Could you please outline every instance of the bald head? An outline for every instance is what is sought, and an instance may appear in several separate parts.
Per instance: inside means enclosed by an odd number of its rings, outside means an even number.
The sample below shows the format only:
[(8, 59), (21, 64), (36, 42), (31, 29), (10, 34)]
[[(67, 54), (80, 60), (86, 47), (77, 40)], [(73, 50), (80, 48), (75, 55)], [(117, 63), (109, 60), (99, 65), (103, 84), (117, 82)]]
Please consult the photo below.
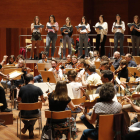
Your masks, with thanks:
[(120, 52), (116, 51), (115, 53), (114, 51), (114, 59), (118, 60), (120, 57)]

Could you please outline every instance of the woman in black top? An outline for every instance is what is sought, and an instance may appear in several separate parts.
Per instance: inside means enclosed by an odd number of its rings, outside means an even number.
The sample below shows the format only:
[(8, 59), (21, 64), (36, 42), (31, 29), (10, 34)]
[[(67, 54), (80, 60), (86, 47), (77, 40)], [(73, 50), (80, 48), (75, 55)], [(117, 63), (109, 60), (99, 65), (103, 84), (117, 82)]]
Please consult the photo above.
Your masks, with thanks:
[(139, 32), (140, 28), (139, 30), (140, 26), (139, 18), (136, 14), (136, 16), (134, 16), (134, 22), (133, 22), (136, 26), (137, 27), (131, 26), (130, 31), (133, 31), (131, 32), (132, 42), (133, 54), (135, 57), (135, 45), (137, 49), (137, 57), (139, 54), (139, 50), (140, 36), (140, 30)]
[(65, 55), (66, 57), (66, 41), (68, 44), (68, 51), (69, 49), (68, 54), (71, 54), (71, 38), (73, 31), (73, 26), (71, 25), (71, 21), (69, 17), (67, 17), (66, 20), (66, 24), (62, 26), (67, 28), (61, 31), (63, 36), (63, 59), (66, 59)]
[[(70, 98), (68, 95), (67, 86), (65, 81), (58, 81), (56, 85), (55, 91), (49, 95), (48, 99), (49, 101), (49, 110), (52, 111), (64, 111), (66, 109), (67, 105), (73, 110), (75, 109), (75, 107)], [(75, 140), (76, 136), (76, 123), (74, 119), (74, 118), (69, 119), (71, 120), (64, 119), (58, 120), (54, 119), (52, 120), (53, 126), (54, 127), (59, 127), (59, 126), (63, 127), (67, 127), (68, 126), (68, 122), (69, 120), (72, 124), (72, 136)], [(68, 132), (66, 133), (67, 132), (62, 132), (58, 131), (60, 132), (55, 132), (54, 138), (55, 137), (59, 137), (61, 138), (63, 133), (65, 133), (67, 135), (68, 139), (70, 139), (69, 136)], [(50, 120), (50, 119), (48, 119), (47, 121), (49, 124)]]
[(119, 74), (118, 72), (118, 76), (119, 80), (121, 78), (126, 78), (126, 82), (129, 82), (128, 75), (128, 68), (127, 70), (128, 65), (127, 61), (124, 59), (123, 59), (120, 61), (120, 65), (118, 69), (120, 69)]

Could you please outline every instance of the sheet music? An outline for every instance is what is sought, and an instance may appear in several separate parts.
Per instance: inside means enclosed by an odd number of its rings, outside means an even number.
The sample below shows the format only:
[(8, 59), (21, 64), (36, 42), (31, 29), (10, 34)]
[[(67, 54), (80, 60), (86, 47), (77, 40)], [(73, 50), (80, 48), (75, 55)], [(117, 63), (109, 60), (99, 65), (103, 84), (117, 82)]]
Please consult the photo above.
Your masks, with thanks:
[(10, 79), (13, 79), (21, 75), (22, 75), (22, 74), (16, 71), (14, 72), (12, 72), (9, 76)]
[(124, 88), (121, 84), (121, 82), (118, 78), (117, 76), (116, 79), (115, 79), (118, 84), (119, 84), (122, 89), (123, 91), (124, 89)]

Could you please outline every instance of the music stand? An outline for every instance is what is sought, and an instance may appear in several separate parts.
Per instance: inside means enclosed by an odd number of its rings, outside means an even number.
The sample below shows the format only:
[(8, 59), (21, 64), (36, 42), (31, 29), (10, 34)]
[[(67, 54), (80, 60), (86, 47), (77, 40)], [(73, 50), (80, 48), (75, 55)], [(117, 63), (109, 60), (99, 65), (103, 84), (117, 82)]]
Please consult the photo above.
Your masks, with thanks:
[(133, 76), (134, 76), (135, 79), (137, 75), (139, 77), (140, 77), (140, 73), (137, 69), (136, 67), (128, 67), (129, 74)]
[(53, 72), (51, 71), (40, 71), (42, 76), (43, 82), (56, 83), (57, 83), (57, 80)]
[(95, 61), (96, 70), (97, 69), (99, 69), (100, 65), (100, 61)]
[(140, 57), (138, 56), (133, 56), (134, 60), (138, 66), (139, 63), (140, 65)]
[(41, 70), (42, 71), (46, 71), (49, 70), (52, 66), (51, 67), (51, 63), (37, 63), (38, 69), (39, 74)]

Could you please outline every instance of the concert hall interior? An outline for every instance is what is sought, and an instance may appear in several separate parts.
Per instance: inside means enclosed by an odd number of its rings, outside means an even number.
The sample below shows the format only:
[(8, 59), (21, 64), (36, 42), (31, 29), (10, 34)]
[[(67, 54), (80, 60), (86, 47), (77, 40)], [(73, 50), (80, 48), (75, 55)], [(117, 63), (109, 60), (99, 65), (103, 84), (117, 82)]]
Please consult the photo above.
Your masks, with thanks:
[(26, 140), (30, 139), (39, 140), (62, 140), (66, 139), (87, 140), (140, 140), (140, 47), (140, 1), (138, 0), (4, 0), (0, 2), (0, 15), (1, 19), (0, 24), (0, 140)]

